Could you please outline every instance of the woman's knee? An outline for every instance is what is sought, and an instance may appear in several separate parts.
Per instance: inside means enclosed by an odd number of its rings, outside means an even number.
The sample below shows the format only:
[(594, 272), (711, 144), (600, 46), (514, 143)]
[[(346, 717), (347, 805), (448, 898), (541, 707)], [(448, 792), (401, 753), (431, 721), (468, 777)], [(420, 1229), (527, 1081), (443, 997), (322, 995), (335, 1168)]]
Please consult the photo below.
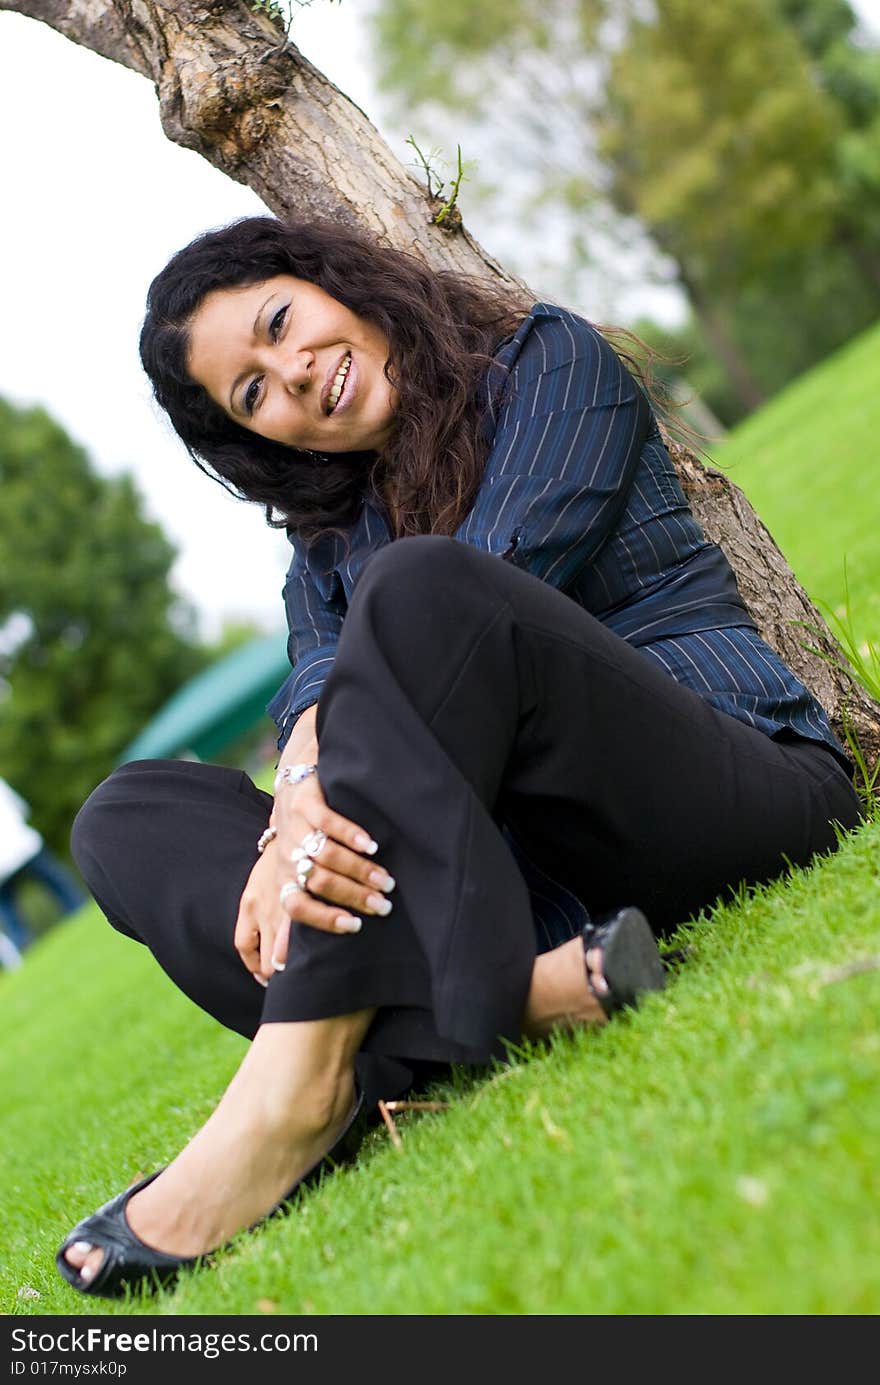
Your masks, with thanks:
[(467, 546), (455, 539), (442, 535), (415, 535), (404, 537), (384, 546), (371, 556), (364, 570), (358, 589), (365, 583), (369, 586), (392, 584), (429, 577), (440, 570), (460, 567), (465, 558)]
[(126, 844), (133, 837), (124, 810), (124, 801), (131, 798), (132, 777), (152, 763), (145, 761), (125, 764), (116, 770), (95, 788), (79, 810), (72, 824), (70, 842), (72, 856), (89, 891), (113, 927), (127, 936), (142, 940), (122, 916), (121, 900), (117, 899), (116, 879), (125, 860)]
[(96, 787), (83, 804), (73, 822), (70, 841), (72, 855), (84, 879), (88, 880), (88, 874), (93, 862), (104, 854), (104, 848), (112, 829), (117, 828), (121, 780), (130, 781), (131, 775), (151, 763), (144, 761), (125, 764), (116, 770)]
[(405, 629), (410, 620), (424, 620), (426, 612), (437, 611), (448, 615), (450, 611), (472, 605), (476, 593), (483, 589), (480, 572), (474, 567), (487, 557), (463, 542), (444, 535), (406, 536), (388, 544), (371, 557), (355, 589), (347, 619), (357, 616), (358, 608), (369, 608), (373, 617), (383, 623), (386, 612), (391, 618), (390, 625), (393, 630)]
[(105, 819), (108, 779), (95, 788), (80, 808), (75, 818), (71, 829), (70, 844), (72, 857), (88, 885), (92, 863), (100, 848), (103, 824)]

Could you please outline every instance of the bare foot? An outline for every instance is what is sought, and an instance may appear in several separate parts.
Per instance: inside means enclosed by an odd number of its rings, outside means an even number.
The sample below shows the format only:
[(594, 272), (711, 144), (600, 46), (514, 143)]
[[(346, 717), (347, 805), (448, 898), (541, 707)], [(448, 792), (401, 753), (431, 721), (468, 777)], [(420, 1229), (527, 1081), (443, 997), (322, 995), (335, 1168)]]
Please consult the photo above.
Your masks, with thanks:
[(587, 979), (587, 967), (596, 993), (606, 994), (609, 988), (602, 972), (602, 953), (600, 948), (589, 949), (585, 966), (583, 942), (579, 936), (548, 952), (536, 957), (523, 1020), (524, 1032), (528, 1037), (543, 1038), (558, 1029), (569, 1031), (584, 1024), (600, 1025), (607, 1022), (607, 1017), (597, 997), (590, 989)]
[[(353, 1058), (373, 1013), (364, 1011), (365, 1021), (358, 1015), (317, 1022), (262, 1025), (237, 1073), (211, 1117), (166, 1169), (127, 1203), (126, 1214), (131, 1229), (146, 1245), (173, 1255), (189, 1257), (207, 1253), (265, 1216), (332, 1147), (350, 1118), (354, 1103)], [(64, 1254), (86, 1283), (93, 1279), (102, 1262), (104, 1250), (78, 1240)], [(356, 1021), (346, 1042), (321, 1046), (320, 1036), (303, 1032), (332, 1028), (339, 1032), (345, 1021)]]

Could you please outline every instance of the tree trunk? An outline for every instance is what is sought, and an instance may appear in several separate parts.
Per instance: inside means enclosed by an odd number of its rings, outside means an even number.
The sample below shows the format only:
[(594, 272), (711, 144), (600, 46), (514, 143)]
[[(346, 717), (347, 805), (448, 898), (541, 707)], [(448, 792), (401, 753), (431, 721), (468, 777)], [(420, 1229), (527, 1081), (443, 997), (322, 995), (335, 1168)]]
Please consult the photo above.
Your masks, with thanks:
[[(321, 216), (364, 227), (389, 244), (418, 254), (431, 265), (523, 287), (478, 245), (456, 218), (447, 218), (442, 230), (432, 221), (439, 205), (396, 159), (365, 115), (301, 55), (264, 11), (255, 14), (244, 0), (17, 0), (0, 0), (0, 10), (13, 10), (45, 22), (69, 38), (150, 78), (157, 88), (163, 128), (170, 139), (196, 151), (233, 178), (250, 186), (277, 215)], [(880, 757), (880, 709), (838, 664), (846, 664), (840, 649), (744, 496), (720, 472), (703, 466), (691, 453), (673, 443), (670, 448), (689, 499), (709, 538), (722, 546), (733, 566), (742, 593), (764, 638), (820, 699), (842, 739), (849, 720), (869, 767)], [(820, 648), (832, 664), (806, 649), (806, 643)], [(819, 633), (810, 636), (801, 622)]]
[[(742, 492), (721, 471), (705, 465), (675, 441), (667, 442), (690, 506), (709, 538), (721, 546), (734, 570), (741, 593), (764, 639), (816, 696), (825, 709), (839, 738), (845, 745), (848, 727), (857, 739), (869, 776), (880, 758), (880, 707), (850, 675), (848, 662), (824, 620), (809, 599), (769, 533)], [(862, 784), (864, 775), (857, 774), (857, 783)]]

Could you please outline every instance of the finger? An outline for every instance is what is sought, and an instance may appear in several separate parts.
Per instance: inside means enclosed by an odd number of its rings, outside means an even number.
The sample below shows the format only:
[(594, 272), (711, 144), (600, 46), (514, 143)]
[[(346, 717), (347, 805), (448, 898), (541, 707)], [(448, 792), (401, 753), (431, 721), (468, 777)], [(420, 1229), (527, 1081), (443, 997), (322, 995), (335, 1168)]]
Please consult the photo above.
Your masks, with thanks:
[(360, 932), (363, 920), (336, 905), (323, 903), (304, 890), (298, 888), (285, 894), (282, 906), (292, 922), (299, 923), (332, 933), (343, 934)]
[(260, 944), (260, 974), (269, 979), (274, 974), (273, 959), (276, 937), (283, 917), (281, 909), (276, 906), (273, 910), (273, 917), (271, 923), (265, 920), (261, 921)]
[(305, 889), (309, 894), (343, 906), (356, 913), (386, 916), (391, 913), (393, 905), (387, 894), (377, 892), (372, 885), (359, 883), (328, 869), (314, 860), (305, 882)]
[[(329, 837), (319, 851), (313, 851), (309, 853), (318, 865), (325, 869), (346, 877), (363, 885), (389, 894), (395, 889), (395, 880), (379, 863), (353, 851)], [(326, 893), (322, 890), (314, 890), (315, 893)]]
[(295, 803), (295, 808), (312, 826), (350, 847), (354, 851), (374, 855), (378, 850), (378, 843), (358, 824), (336, 812), (327, 805), (320, 784), (313, 780), (304, 782), (309, 786), (298, 794)]
[(256, 921), (249, 914), (239, 915), (234, 932), (234, 945), (245, 967), (264, 986), (268, 984), (268, 976), (261, 970), (260, 929)]
[(271, 959), (271, 964), (274, 971), (284, 971), (288, 953), (290, 926), (290, 916), (286, 915), (275, 936), (275, 941)]

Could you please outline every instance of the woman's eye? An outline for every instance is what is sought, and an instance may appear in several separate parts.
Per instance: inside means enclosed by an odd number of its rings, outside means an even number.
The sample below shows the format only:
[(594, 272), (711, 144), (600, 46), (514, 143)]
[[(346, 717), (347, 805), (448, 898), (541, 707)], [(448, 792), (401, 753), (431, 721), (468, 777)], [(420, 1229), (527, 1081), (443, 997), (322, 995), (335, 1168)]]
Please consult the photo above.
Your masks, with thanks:
[(277, 341), (284, 324), (288, 308), (286, 304), (272, 317), (269, 328), (269, 335), (272, 341)]
[(258, 402), (259, 396), (259, 380), (255, 379), (248, 385), (243, 399), (245, 411), (248, 415), (252, 414)]

